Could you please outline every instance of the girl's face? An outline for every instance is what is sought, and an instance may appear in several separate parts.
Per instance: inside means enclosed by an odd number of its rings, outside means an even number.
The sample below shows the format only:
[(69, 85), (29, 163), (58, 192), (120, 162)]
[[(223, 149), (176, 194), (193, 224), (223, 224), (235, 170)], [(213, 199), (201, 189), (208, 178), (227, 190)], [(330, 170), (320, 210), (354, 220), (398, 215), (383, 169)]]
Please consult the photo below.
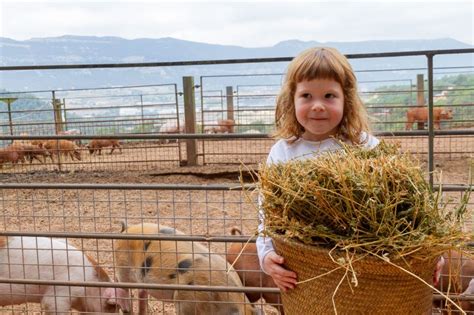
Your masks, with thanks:
[(297, 82), (294, 99), (296, 118), (299, 123), (304, 127), (305, 131), (302, 136), (304, 139), (312, 141), (322, 141), (336, 134), (343, 117), (344, 107), (344, 94), (341, 86), (337, 81), (330, 79), (315, 79), (308, 81)]

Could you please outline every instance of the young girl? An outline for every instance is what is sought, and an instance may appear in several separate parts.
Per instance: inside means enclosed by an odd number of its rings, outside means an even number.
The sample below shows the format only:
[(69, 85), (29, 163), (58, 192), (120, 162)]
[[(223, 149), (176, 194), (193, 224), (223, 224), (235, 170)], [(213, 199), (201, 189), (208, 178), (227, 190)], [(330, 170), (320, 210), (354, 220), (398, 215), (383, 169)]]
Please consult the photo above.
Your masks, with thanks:
[[(379, 140), (369, 134), (367, 114), (361, 100), (358, 95), (355, 75), (348, 61), (343, 55), (333, 48), (311, 48), (296, 56), (289, 65), (284, 83), (277, 99), (276, 114), (276, 137), (281, 139), (272, 146), (266, 163), (274, 163), (287, 161), (293, 159), (302, 159), (316, 156), (326, 151), (333, 151), (341, 148), (338, 140), (372, 149), (378, 144)], [(263, 271), (271, 276), (279, 288), (283, 291), (294, 288), (297, 282), (297, 276), (295, 272), (283, 268), (284, 259), (275, 252), (271, 238), (260, 236), (257, 239), (257, 249), (261, 267)], [(263, 213), (260, 217), (259, 233), (263, 231)]]

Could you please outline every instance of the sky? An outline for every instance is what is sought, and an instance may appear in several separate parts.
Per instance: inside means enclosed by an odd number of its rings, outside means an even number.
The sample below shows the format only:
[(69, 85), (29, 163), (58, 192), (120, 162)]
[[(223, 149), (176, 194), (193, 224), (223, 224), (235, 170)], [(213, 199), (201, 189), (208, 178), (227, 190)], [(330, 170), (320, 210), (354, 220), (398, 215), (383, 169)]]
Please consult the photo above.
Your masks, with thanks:
[(304, 41), (335, 42), (378, 40), (423, 39), (452, 38), (474, 46), (474, 0), (454, 1), (429, 0), (369, 1), (280, 1), (276, 0), (232, 1), (171, 1), (141, 0), (132, 1), (114, 0), (99, 1), (77, 0), (45, 1), (0, 0), (0, 36), (18, 40), (27, 40), (32, 38), (68, 35), (99, 36), (115, 36), (128, 39), (172, 37), (185, 40), (225, 45), (233, 45), (247, 47), (263, 47), (272, 46), (282, 41), (296, 39)]

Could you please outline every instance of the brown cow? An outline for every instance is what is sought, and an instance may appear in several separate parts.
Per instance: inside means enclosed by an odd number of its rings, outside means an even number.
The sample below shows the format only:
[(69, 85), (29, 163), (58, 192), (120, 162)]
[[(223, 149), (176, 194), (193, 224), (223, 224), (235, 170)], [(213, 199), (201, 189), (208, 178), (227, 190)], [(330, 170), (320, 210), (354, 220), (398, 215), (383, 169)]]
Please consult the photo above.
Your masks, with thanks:
[(119, 149), (120, 153), (122, 153), (122, 148), (118, 140), (116, 139), (93, 139), (87, 146), (88, 150), (89, 148), (89, 152), (92, 156), (95, 152), (99, 155), (101, 155), (101, 149), (107, 147), (111, 147), (111, 150), (109, 154), (112, 154), (116, 147), (117, 148)]
[[(406, 130), (411, 130), (414, 122), (428, 122), (428, 107), (419, 107), (408, 110), (406, 114), (407, 117)], [(453, 114), (452, 109), (434, 108), (433, 111), (433, 117), (434, 125), (435, 129), (440, 129), (440, 123), (441, 119), (445, 119), (445, 120), (453, 118)]]

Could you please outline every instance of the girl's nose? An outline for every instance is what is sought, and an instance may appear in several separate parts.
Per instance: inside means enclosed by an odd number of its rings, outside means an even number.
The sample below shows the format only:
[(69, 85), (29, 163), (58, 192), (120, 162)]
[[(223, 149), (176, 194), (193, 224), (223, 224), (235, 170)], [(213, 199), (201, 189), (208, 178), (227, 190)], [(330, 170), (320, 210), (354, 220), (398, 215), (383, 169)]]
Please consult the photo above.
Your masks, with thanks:
[(314, 101), (312, 105), (311, 110), (321, 112), (319, 111), (324, 111), (325, 108), (323, 104), (319, 101)]

